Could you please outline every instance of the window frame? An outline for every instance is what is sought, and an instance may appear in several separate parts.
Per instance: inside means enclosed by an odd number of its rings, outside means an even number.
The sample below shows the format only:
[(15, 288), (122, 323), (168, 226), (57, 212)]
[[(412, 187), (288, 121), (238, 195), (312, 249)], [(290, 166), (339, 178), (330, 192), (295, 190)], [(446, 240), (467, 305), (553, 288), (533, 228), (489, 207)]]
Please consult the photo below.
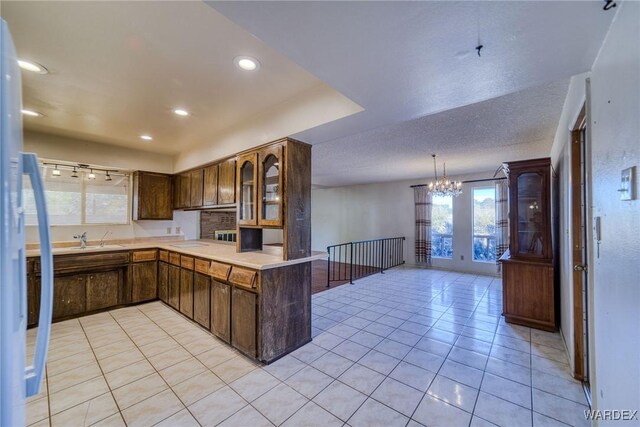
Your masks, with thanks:
[[(446, 260), (454, 260), (454, 226), (453, 222), (454, 216), (454, 196), (441, 196), (431, 195), (431, 223), (431, 231), (432, 257), (433, 259)], [(451, 200), (451, 226), (452, 230), (451, 233), (438, 233), (434, 231), (433, 215), (434, 199), (435, 197), (448, 198)], [(438, 256), (434, 255), (434, 243), (434, 235), (439, 236), (443, 238), (451, 238), (451, 256)]]
[[(475, 241), (476, 237), (483, 238), (491, 238), (491, 235), (479, 234), (475, 234), (475, 194), (476, 190), (493, 190), (494, 206), (494, 225), (495, 223), (495, 217), (496, 213), (495, 208), (495, 200), (496, 196), (495, 191), (495, 186), (478, 186), (472, 188), (471, 203), (471, 241), (470, 254), (472, 262), (487, 264), (495, 264), (496, 260), (495, 247), (495, 242), (494, 244), (494, 260), (489, 260), (475, 259)], [(493, 240), (495, 241), (496, 237), (495, 229), (494, 227)]]
[[(87, 197), (87, 180), (86, 175), (88, 172), (84, 170), (78, 170), (80, 183), (80, 222), (72, 224), (59, 224), (51, 223), (51, 227), (65, 227), (118, 226), (129, 226), (132, 222), (133, 196), (133, 174), (128, 171), (111, 172), (111, 177), (120, 176), (124, 176), (127, 180), (127, 193), (126, 222), (97, 222), (91, 223), (86, 221), (87, 213), (86, 201)], [(49, 160), (44, 164), (40, 164), (41, 171), (45, 185), (45, 193), (47, 192), (46, 183), (47, 179), (55, 179), (47, 176), (53, 168), (49, 168)], [(58, 166), (63, 166), (65, 171), (69, 167), (63, 162), (57, 161)], [(38, 226), (36, 224), (25, 224), (25, 226), (30, 227)], [(23, 186), (23, 191), (25, 190)]]

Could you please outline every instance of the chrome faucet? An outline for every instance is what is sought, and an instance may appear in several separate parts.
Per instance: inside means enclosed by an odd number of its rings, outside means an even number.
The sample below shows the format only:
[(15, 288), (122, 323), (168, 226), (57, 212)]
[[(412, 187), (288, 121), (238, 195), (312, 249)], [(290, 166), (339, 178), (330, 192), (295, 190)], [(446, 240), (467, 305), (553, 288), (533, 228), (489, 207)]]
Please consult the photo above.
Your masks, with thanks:
[(100, 247), (104, 247), (105, 243), (105, 239), (107, 235), (111, 234), (111, 231), (107, 230), (100, 240), (99, 245)]
[(80, 241), (80, 249), (84, 249), (86, 248), (87, 238), (87, 233), (86, 231), (81, 234), (75, 235), (72, 237), (75, 239), (79, 239)]

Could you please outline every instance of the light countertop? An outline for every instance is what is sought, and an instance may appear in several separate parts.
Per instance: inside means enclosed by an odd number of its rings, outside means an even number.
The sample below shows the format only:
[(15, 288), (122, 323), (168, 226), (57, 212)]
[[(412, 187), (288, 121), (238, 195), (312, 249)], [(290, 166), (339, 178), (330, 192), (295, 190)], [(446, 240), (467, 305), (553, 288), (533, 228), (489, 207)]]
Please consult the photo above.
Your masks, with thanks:
[[(312, 251), (311, 256), (293, 260), (283, 261), (283, 247), (264, 246), (262, 251), (256, 251), (237, 253), (235, 243), (208, 240), (176, 240), (172, 241), (153, 241), (137, 243), (107, 244), (103, 247), (88, 245), (86, 249), (81, 250), (77, 247), (62, 247), (53, 249), (53, 255), (99, 253), (106, 252), (145, 249), (161, 249), (195, 257), (203, 258), (258, 270), (263, 270), (319, 260), (328, 258), (326, 252)], [(27, 257), (39, 256), (39, 249), (26, 250)]]

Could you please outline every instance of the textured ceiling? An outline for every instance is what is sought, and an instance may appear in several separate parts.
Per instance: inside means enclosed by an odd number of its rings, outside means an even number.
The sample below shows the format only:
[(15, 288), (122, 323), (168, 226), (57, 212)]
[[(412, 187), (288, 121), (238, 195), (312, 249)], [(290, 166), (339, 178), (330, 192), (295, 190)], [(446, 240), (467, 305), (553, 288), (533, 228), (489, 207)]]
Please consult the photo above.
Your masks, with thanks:
[[(357, 105), (202, 2), (196, 1), (121, 1), (111, 2), (2, 1), (1, 16), (8, 22), (19, 56), (41, 63), (50, 70), (48, 76), (23, 72), (23, 105), (40, 112), (46, 117), (24, 119), (26, 128), (93, 141), (98, 141), (162, 153), (178, 154), (195, 145), (215, 143), (217, 136), (230, 128), (247, 125), (257, 116), (277, 109), (290, 100), (309, 96), (321, 105), (328, 100), (340, 106), (314, 121), (309, 119), (304, 123), (311, 127), (362, 109)], [(260, 59), (261, 69), (253, 73), (240, 71), (232, 61), (238, 55), (248, 55)], [(185, 108), (192, 113), (192, 117), (177, 117), (171, 111), (177, 107)], [(151, 143), (138, 139), (144, 132), (155, 137)], [(299, 131), (301, 127), (290, 127), (287, 132)]]
[[(333, 185), (424, 176), (431, 168), (423, 172), (427, 137), (445, 149), (466, 154), (466, 159), (451, 159), (452, 172), (486, 171), (506, 158), (525, 158), (534, 155), (547, 155), (559, 117), (568, 78), (591, 68), (614, 14), (603, 11), (600, 1), (509, 1), (321, 2), (208, 2), (211, 6), (362, 106), (363, 112), (293, 135), (314, 145), (314, 184)], [(488, 110), (484, 101), (521, 91), (506, 105), (500, 99)], [(504, 144), (510, 140), (510, 148), (491, 151), (489, 142), (492, 138)], [(484, 45), (479, 58), (475, 51), (478, 42)], [(438, 113), (437, 118), (414, 119)], [(519, 106), (529, 102), (538, 102), (535, 106)], [(482, 144), (475, 143), (479, 136), (485, 140)], [(543, 95), (535, 94), (541, 85)]]
[(537, 87), (448, 111), (378, 128), (313, 146), (313, 181), (315, 185), (328, 186), (355, 184), (393, 180), (414, 179), (433, 177), (432, 153), (438, 154), (438, 173), (442, 173), (442, 162), (446, 162), (448, 176), (496, 169), (502, 162), (548, 156), (550, 151), (568, 88), (568, 80)]

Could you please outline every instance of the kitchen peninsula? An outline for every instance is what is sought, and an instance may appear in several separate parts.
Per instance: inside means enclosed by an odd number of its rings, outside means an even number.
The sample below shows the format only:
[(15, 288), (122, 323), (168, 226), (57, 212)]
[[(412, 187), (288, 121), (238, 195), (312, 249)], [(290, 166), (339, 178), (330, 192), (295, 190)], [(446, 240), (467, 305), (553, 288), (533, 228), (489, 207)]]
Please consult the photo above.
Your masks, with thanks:
[[(310, 146), (290, 139), (284, 139), (241, 153), (232, 159), (235, 170), (235, 188), (230, 193), (237, 210), (237, 243), (208, 240), (160, 240), (80, 247), (61, 247), (54, 250), (54, 296), (53, 319), (57, 321), (115, 308), (159, 299), (246, 355), (261, 362), (269, 363), (311, 341), (311, 261), (326, 258), (325, 252), (312, 252), (310, 248)], [(159, 200), (159, 195), (166, 194), (171, 198), (177, 191), (173, 187), (162, 193), (157, 185), (178, 185), (189, 189), (191, 208), (205, 205), (201, 200), (213, 181), (213, 188), (219, 180), (219, 165), (214, 163), (164, 179), (156, 173), (149, 189), (147, 173), (134, 174), (134, 217), (154, 217), (154, 209), (176, 206), (174, 201)], [(36, 250), (27, 253), (29, 326), (38, 322), (40, 261)], [(282, 246), (262, 245), (263, 229), (282, 229)], [(210, 208), (219, 204), (228, 208), (228, 193), (224, 203), (209, 190)], [(207, 174), (214, 166), (216, 173), (214, 180)]]

